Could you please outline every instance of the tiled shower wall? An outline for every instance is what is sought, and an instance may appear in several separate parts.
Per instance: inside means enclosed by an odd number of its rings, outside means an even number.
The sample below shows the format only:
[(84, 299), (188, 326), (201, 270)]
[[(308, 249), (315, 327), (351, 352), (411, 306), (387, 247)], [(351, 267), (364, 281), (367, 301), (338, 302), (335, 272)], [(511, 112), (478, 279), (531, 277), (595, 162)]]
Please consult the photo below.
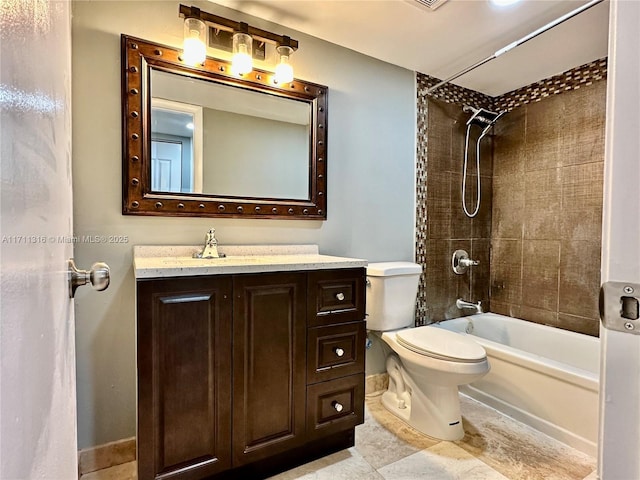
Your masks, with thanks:
[(599, 335), (598, 294), (600, 282), (600, 264), (606, 89), (606, 80), (597, 81), (514, 109), (494, 129), (493, 207), (491, 271), (491, 311), (593, 335)]
[[(467, 113), (462, 110), (463, 104), (491, 107), (492, 98), (451, 84), (436, 91), (437, 98), (425, 96), (427, 88), (438, 81), (432, 77), (418, 74), (418, 126), (417, 185), (417, 229), (416, 260), (423, 268), (417, 303), (417, 319), (421, 324), (466, 315), (454, 306), (457, 298), (473, 301), (481, 300), (486, 310), (489, 306), (489, 261), (491, 226), (491, 195), (492, 155), (491, 139), (486, 136), (482, 143), (481, 162), (481, 186), (482, 200), (478, 215), (472, 219), (466, 217), (461, 207), (461, 188)], [(453, 252), (458, 249), (465, 249), (472, 258), (480, 261), (480, 265), (461, 275), (453, 273), (451, 264)], [(475, 208), (476, 184), (475, 177), (467, 176), (467, 199), (469, 208)], [(471, 155), (468, 173), (475, 173), (475, 156)]]
[[(463, 315), (455, 307), (455, 298), (481, 301), (491, 311), (594, 335), (598, 332), (597, 302), (600, 274), (600, 253), (606, 83), (606, 60), (601, 60), (493, 99), (452, 85), (436, 91), (440, 99), (425, 96), (425, 89), (436, 80), (418, 73), (418, 170), (417, 261), (423, 265), (424, 272), (418, 296), (417, 318), (425, 323)], [(481, 154), (482, 201), (480, 213), (473, 221), (465, 218), (460, 205), (460, 185), (463, 157), (465, 121), (470, 114), (462, 114), (463, 103), (511, 111), (496, 124), (492, 144), (487, 144)], [(451, 255), (456, 248), (463, 248), (482, 263), (461, 277), (451, 271)], [(474, 185), (474, 178), (469, 178), (468, 185)]]

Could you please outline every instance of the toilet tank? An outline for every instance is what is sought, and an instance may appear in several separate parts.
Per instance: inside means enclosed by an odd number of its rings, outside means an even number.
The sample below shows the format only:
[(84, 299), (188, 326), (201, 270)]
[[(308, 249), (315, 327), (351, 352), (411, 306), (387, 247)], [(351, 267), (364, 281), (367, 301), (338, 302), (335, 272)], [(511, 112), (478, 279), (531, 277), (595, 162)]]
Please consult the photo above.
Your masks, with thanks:
[(420, 265), (410, 262), (382, 262), (378, 263), (370, 263), (367, 268), (367, 278), (368, 282), (366, 307), (367, 315), (366, 319), (367, 329), (371, 330), (384, 331), (398, 329), (414, 324), (414, 315), (420, 274), (422, 270)]

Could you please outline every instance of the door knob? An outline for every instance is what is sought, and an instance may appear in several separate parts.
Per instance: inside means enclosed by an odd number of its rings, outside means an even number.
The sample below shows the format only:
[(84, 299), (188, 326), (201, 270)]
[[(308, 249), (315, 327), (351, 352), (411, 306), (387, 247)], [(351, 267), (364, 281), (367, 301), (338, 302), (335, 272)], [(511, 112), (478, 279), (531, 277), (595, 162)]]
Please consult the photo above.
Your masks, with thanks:
[(345, 352), (344, 349), (340, 348), (341, 347), (336, 347), (334, 350), (335, 355), (339, 357), (341, 357), (343, 356)]
[(85, 270), (80, 270), (76, 267), (73, 257), (68, 262), (69, 297), (73, 299), (76, 289), (80, 286), (90, 283), (95, 290), (100, 291), (104, 290), (109, 286), (110, 280), (110, 268), (106, 263), (100, 262), (94, 263), (89, 271)]

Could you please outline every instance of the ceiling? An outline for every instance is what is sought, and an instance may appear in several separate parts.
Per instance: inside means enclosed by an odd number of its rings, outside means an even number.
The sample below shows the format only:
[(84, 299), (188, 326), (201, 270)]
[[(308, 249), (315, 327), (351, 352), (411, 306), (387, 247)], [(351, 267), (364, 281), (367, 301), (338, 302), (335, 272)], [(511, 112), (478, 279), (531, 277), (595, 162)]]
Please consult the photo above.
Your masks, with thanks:
[[(485, 0), (449, 0), (434, 11), (411, 0), (212, 0), (218, 4), (288, 27), (396, 65), (440, 78), (446, 78), (491, 55), (498, 50), (588, 2), (584, 0), (524, 0), (508, 7), (498, 7)], [(600, 58), (607, 56), (609, 0), (607, 0), (456, 80), (456, 84), (494, 96), (502, 94)]]

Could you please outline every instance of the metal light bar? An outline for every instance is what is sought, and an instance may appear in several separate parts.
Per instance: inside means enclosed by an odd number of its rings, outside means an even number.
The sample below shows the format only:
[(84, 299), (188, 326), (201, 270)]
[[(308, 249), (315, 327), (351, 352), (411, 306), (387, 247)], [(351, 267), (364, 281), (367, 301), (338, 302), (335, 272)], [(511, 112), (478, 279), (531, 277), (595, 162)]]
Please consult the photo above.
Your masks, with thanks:
[(294, 50), (298, 50), (298, 41), (284, 35), (278, 35), (268, 31), (250, 26), (243, 22), (238, 22), (213, 14), (203, 11), (196, 7), (189, 7), (181, 4), (179, 7), (179, 14), (181, 18), (190, 17), (198, 18), (206, 23), (214, 25), (220, 29), (233, 32), (243, 30), (242, 27), (246, 27), (246, 32), (254, 38), (254, 39), (278, 45), (284, 45), (289, 46)]
[(455, 74), (427, 89), (426, 93), (429, 94), (444, 85), (450, 82), (488, 62), (536, 37), (550, 29), (566, 21), (579, 14), (604, 1), (605, 0), (593, 0), (580, 7), (564, 15), (549, 23), (520, 39), (498, 50), (490, 56)]

